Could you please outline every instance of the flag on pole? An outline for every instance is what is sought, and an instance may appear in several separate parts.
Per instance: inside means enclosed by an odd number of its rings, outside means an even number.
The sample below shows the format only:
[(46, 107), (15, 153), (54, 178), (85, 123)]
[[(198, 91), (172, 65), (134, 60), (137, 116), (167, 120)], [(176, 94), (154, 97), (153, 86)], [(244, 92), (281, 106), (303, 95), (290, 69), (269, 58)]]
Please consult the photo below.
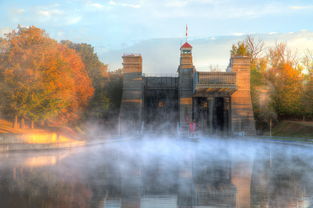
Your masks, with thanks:
[(188, 25), (186, 23), (186, 41), (187, 43), (188, 33)]

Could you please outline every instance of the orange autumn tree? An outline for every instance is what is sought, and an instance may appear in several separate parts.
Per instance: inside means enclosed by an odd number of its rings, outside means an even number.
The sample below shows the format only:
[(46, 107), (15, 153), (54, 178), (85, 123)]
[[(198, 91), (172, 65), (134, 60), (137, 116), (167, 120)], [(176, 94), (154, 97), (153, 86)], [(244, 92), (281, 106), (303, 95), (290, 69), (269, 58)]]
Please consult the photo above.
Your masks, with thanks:
[(74, 51), (52, 39), (41, 29), (32, 26), (27, 28), (19, 27), (17, 31), (10, 32), (2, 42), (5, 43), (0, 52), (0, 94), (1, 98), (0, 103), (1, 110), (6, 116), (17, 119), (28, 119), (32, 121), (47, 121), (58, 125), (73, 121), (79, 118), (80, 113), (86, 105), (93, 92), (93, 88), (82, 61), (79, 55)]
[(282, 118), (300, 118), (303, 114), (303, 105), (302, 101), (303, 91), (303, 77), (302, 68), (298, 64), (297, 60), (296, 55), (291, 52), (284, 43), (279, 43), (274, 47), (269, 49), (268, 57), (269, 63), (269, 68), (266, 72), (265, 76), (271, 86), (271, 91), (272, 103), (274, 108), (278, 115)]

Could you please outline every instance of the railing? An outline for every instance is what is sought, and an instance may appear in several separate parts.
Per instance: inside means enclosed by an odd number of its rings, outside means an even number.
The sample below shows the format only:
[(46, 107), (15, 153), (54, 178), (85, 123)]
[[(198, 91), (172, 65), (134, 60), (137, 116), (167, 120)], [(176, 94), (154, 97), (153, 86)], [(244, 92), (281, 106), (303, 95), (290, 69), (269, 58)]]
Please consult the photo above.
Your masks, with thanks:
[(146, 77), (178, 77), (178, 73), (143, 73), (143, 76)]
[(196, 68), (198, 72), (223, 72), (227, 71), (228, 65), (221, 65), (215, 64), (217, 65), (197, 65)]
[(234, 72), (198, 72), (194, 74), (194, 83), (193, 90), (195, 94), (206, 92), (206, 89), (210, 89), (210, 93), (232, 93), (237, 89), (236, 82), (236, 73)]
[(218, 84), (235, 85), (236, 83), (236, 73), (234, 72), (199, 72), (198, 77), (197, 84)]
[(177, 76), (171, 76), (173, 77), (167, 76), (158, 76), (160, 77), (154, 76), (147, 76), (149, 77), (145, 77), (144, 82), (145, 80), (145, 88), (148, 89), (174, 89), (178, 87), (178, 80)]

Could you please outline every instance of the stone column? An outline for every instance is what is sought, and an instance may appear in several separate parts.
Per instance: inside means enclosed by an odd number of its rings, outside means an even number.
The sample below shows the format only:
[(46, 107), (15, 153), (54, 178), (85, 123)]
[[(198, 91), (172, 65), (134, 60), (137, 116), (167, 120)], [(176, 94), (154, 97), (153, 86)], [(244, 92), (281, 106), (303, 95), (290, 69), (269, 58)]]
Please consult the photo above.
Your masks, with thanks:
[[(231, 115), (232, 123), (232, 134), (239, 134), (244, 133), (247, 135), (254, 135), (256, 134), (254, 117), (252, 104), (250, 92), (250, 58), (248, 57), (237, 56), (231, 58), (231, 71), (236, 72), (236, 81), (237, 91), (231, 95), (231, 107), (232, 117)], [(246, 121), (243, 126), (242, 120)]]
[(141, 129), (141, 125), (142, 115), (144, 86), (142, 72), (142, 59), (141, 55), (124, 55), (123, 58), (123, 89), (119, 120), (120, 119), (119, 125), (120, 124), (119, 130), (121, 134), (128, 134), (133, 133), (138, 134)]
[(213, 134), (213, 119), (214, 103), (214, 97), (208, 97), (208, 124), (209, 134)]
[(199, 119), (198, 116), (199, 107), (198, 109), (198, 104), (197, 100), (198, 101), (196, 97), (194, 98), (193, 99), (193, 105), (192, 109), (193, 107), (192, 114), (192, 119), (196, 122), (198, 122)]
[(223, 129), (223, 133), (225, 136), (229, 136), (230, 134), (230, 119), (231, 121), (230, 114), (230, 98), (228, 97), (224, 97), (224, 120)]

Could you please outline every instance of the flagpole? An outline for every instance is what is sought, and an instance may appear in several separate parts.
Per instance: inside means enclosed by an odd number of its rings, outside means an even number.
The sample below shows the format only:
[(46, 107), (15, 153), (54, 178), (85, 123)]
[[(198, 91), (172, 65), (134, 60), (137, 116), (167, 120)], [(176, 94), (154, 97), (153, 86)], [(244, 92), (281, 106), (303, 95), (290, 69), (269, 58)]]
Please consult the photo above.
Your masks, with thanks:
[(186, 23), (186, 42), (188, 42), (188, 25)]

